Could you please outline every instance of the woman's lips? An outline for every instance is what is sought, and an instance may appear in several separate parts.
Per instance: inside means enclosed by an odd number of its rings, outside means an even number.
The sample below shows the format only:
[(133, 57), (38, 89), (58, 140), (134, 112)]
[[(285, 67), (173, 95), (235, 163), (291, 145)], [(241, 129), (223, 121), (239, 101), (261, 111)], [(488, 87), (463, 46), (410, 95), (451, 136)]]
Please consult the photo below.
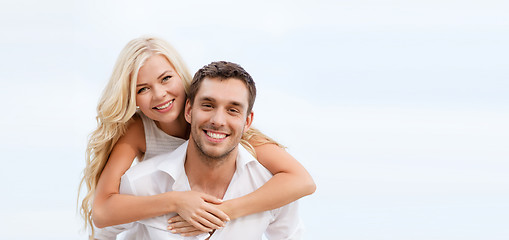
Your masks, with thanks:
[(158, 105), (152, 108), (154, 109), (161, 112), (165, 112), (171, 109), (171, 107), (174, 101), (174, 100), (175, 99), (171, 100), (165, 103)]

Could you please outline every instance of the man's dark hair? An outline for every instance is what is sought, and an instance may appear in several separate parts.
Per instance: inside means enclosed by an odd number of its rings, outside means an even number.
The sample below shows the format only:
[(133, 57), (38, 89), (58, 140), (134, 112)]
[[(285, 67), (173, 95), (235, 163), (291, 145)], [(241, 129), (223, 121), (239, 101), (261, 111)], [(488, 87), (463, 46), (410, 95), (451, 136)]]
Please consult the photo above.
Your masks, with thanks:
[(193, 78), (192, 82), (190, 86), (188, 96), (192, 105), (194, 103), (195, 97), (204, 78), (218, 78), (220, 81), (232, 78), (243, 81), (248, 89), (249, 92), (247, 114), (251, 112), (256, 96), (256, 89), (255, 84), (251, 76), (239, 65), (231, 62), (223, 61), (217, 61), (206, 65), (197, 71)]

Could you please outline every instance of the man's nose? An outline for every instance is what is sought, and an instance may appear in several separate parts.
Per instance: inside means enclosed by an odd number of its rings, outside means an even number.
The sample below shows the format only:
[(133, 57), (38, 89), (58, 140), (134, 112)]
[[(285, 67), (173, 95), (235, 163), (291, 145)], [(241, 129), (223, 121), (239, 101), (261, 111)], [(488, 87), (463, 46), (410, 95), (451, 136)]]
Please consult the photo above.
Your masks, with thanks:
[(221, 126), (225, 125), (226, 117), (225, 115), (226, 113), (220, 109), (219, 109), (215, 111), (214, 112), (210, 120), (211, 124), (215, 125), (216, 126)]

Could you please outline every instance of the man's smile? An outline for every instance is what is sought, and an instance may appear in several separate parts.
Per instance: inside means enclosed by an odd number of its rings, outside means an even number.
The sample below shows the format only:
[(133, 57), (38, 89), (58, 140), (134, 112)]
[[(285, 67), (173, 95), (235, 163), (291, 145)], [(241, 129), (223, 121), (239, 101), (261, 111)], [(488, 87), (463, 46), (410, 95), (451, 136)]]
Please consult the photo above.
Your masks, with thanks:
[(224, 133), (212, 131), (210, 130), (203, 130), (206, 135), (214, 140), (223, 140), (227, 137), (230, 135)]

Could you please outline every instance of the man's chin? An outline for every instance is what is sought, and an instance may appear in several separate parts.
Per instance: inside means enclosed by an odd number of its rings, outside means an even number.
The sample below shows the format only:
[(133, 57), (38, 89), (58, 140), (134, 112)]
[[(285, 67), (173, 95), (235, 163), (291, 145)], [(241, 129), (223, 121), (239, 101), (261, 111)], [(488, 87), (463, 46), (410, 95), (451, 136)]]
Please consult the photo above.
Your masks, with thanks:
[(232, 153), (233, 149), (229, 149), (229, 150), (221, 148), (219, 150), (217, 146), (209, 146), (202, 149), (201, 150), (203, 151), (201, 151), (204, 157), (208, 158), (209, 160), (220, 161), (225, 159)]
[(226, 152), (222, 151), (223, 152), (213, 151), (204, 151), (203, 153), (205, 157), (209, 158), (210, 159), (215, 159), (219, 160), (225, 158), (228, 154)]

